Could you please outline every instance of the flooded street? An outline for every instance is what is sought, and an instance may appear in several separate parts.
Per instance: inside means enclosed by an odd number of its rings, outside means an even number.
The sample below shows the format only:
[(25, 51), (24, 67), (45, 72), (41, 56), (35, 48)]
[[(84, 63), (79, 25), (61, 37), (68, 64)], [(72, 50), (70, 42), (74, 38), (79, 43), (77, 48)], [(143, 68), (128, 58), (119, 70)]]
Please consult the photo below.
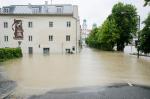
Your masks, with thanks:
[(80, 54), (68, 55), (53, 54), (47, 55), (43, 55), (39, 54), (31, 56), (26, 54), (23, 58), (19, 59), (10, 60), (6, 62), (0, 64), (0, 66), (4, 66), (9, 78), (17, 82), (18, 86), (17, 91), (17, 93), (28, 94), (32, 94), (44, 92), (52, 89), (67, 88), (75, 87), (88, 86), (104, 85), (112, 83), (133, 83), (145, 85), (150, 85), (150, 58), (141, 57), (138, 60), (136, 56), (132, 56), (127, 53), (113, 52), (107, 52), (96, 50), (97, 49), (83, 48)]

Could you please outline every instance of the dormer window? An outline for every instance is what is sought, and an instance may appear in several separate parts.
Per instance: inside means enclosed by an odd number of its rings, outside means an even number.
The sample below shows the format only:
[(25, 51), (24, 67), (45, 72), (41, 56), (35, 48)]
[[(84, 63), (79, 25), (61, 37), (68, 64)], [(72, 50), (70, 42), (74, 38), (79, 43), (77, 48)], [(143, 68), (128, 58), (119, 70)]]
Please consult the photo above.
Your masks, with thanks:
[(39, 9), (40, 8), (32, 8), (32, 13), (36, 13), (35, 14), (40, 12)]
[(62, 7), (57, 7), (57, 13), (60, 14), (64, 11), (63, 10)]
[(9, 8), (4, 8), (3, 12), (4, 10), (4, 13), (9, 13)]

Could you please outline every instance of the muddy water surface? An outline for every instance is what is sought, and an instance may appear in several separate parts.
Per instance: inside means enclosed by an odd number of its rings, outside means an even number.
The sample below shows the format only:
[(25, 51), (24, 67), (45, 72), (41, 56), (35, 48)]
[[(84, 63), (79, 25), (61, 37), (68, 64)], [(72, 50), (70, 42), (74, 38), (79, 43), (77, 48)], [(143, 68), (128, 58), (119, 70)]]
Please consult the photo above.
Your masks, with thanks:
[(48, 90), (54, 89), (65, 88), (77, 87), (86, 86), (96, 86), (108, 84), (113, 83), (125, 83), (127, 82), (139, 84), (150, 85), (150, 58), (141, 57), (139, 60), (136, 56), (132, 56), (127, 53), (111, 52), (100, 51), (93, 49), (88, 48), (84, 48), (81, 52), (80, 54), (68, 55), (53, 54), (49, 55), (43, 55), (39, 54), (35, 55), (29, 55), (25, 54), (23, 58), (19, 59), (10, 60), (1, 64), (0, 65), (5, 67), (5, 71), (7, 72), (9, 78), (16, 81), (18, 83), (18, 87), (16, 91), (17, 93), (28, 94), (32, 94), (44, 92)]

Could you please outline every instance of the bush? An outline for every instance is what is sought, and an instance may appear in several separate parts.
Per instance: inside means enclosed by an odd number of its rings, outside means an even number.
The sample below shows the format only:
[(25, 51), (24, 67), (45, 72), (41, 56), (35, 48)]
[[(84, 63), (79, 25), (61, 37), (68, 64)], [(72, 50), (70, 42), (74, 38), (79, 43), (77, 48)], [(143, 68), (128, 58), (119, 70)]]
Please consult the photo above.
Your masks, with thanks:
[(0, 62), (10, 59), (22, 57), (22, 50), (19, 48), (0, 48)]

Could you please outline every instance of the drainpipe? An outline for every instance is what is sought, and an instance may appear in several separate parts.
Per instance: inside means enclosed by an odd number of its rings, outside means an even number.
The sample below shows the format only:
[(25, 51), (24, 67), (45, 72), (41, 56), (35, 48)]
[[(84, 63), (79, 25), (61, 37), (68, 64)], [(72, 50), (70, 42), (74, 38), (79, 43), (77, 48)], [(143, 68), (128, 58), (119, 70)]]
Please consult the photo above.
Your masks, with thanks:
[(77, 48), (78, 50), (77, 45), (77, 23), (78, 21), (76, 19), (76, 55), (77, 53)]
[(78, 37), (77, 32), (78, 32), (77, 29), (78, 29), (77, 26), (78, 20), (79, 22), (78, 18), (73, 17), (76, 21), (76, 55), (77, 53), (77, 49), (78, 49), (77, 45), (78, 41), (78, 38), (77, 35)]

